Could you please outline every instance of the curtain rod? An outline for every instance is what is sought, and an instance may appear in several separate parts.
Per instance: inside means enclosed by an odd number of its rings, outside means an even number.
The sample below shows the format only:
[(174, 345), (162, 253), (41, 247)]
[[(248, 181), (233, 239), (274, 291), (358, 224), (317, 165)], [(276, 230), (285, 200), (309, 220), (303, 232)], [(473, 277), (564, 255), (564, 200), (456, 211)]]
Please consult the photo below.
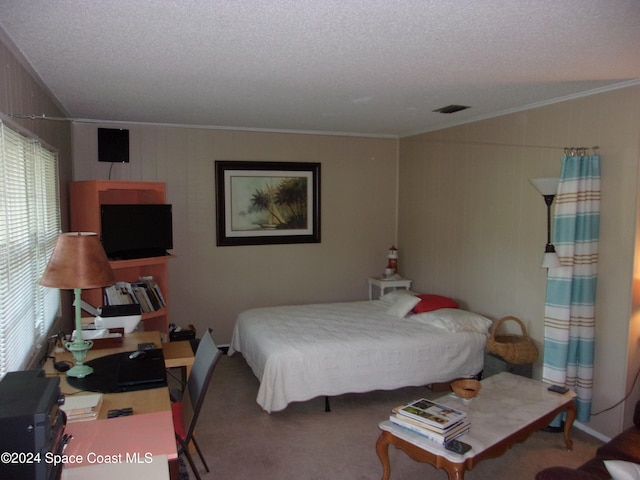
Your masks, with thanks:
[(65, 117), (54, 117), (48, 116), (44, 113), (40, 115), (31, 114), (9, 113), (4, 115), (6, 115), (10, 118), (26, 119), (37, 120), (63, 121), (72, 121), (73, 119)]
[(598, 146), (594, 146), (592, 147), (565, 147), (564, 149), (565, 155), (573, 156), (577, 155), (582, 156), (587, 154), (590, 149), (593, 155), (598, 155), (600, 147)]
[(38, 135), (27, 128), (21, 125), (11, 118), (6, 114), (0, 112), (0, 128), (4, 123), (10, 128), (20, 134), (30, 139), (38, 142), (44, 147), (53, 152), (57, 154), (59, 150), (38, 136)]

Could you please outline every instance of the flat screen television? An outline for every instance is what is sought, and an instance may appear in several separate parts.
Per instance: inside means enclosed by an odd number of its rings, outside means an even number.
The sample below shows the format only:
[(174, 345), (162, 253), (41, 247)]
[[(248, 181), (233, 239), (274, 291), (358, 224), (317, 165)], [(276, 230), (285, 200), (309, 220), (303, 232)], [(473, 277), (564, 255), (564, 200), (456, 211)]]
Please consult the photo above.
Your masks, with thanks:
[(172, 206), (168, 204), (101, 204), (101, 239), (103, 247), (108, 257), (113, 260), (151, 257), (167, 255), (167, 250), (173, 249), (172, 222)]

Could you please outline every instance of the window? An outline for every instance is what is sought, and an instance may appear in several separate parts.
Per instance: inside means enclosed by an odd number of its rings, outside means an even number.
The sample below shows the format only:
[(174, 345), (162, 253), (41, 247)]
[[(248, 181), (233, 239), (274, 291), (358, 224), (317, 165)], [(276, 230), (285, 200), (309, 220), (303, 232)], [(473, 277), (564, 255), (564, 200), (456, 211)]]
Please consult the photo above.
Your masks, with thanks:
[(60, 204), (59, 199), (57, 154), (43, 147), (37, 140), (24, 136), (0, 121), (0, 379), (7, 372), (25, 368), (36, 355), (56, 317), (60, 307), (60, 290), (39, 286), (38, 281), (43, 273), (60, 231)]

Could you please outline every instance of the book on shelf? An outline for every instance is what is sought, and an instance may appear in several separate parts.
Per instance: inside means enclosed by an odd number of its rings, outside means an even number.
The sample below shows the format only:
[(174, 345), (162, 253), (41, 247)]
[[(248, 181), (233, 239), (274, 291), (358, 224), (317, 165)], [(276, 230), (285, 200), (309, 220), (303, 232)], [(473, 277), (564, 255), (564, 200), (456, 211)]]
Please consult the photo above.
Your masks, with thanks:
[(139, 278), (138, 282), (126, 282), (120, 281), (104, 289), (104, 301), (106, 305), (116, 305), (139, 304), (142, 312), (152, 312), (166, 307), (166, 303), (158, 285), (152, 276), (145, 276)]
[(66, 396), (64, 404), (59, 407), (65, 412), (68, 422), (96, 420), (99, 414), (103, 399), (103, 395), (99, 393), (92, 394), (86, 394), (74, 396)]
[(134, 293), (143, 312), (149, 312), (154, 311), (147, 293), (146, 289), (138, 284), (132, 285)]
[(397, 408), (395, 413), (405, 416), (432, 426), (443, 431), (458, 423), (466, 418), (466, 413), (443, 404), (436, 403), (427, 399), (423, 398)]
[(140, 281), (144, 282), (147, 286), (156, 296), (161, 307), (166, 307), (166, 303), (161, 291), (156, 281), (153, 276), (141, 276)]
[(106, 300), (109, 305), (124, 305), (129, 304), (136, 303), (133, 296), (131, 289), (131, 285), (126, 282), (122, 282), (120, 281), (111, 286), (105, 287), (105, 294)]
[(146, 294), (145, 298), (148, 302), (152, 311), (159, 310), (157, 309), (163, 308), (159, 301), (157, 295), (149, 285), (145, 282), (142, 281), (135, 284)]
[(470, 423), (465, 420), (462, 421), (445, 433), (441, 433), (425, 427), (421, 425), (417, 421), (413, 421), (409, 418), (402, 415), (392, 414), (389, 418), (391, 422), (403, 428), (407, 429), (424, 437), (441, 445), (443, 445), (447, 442), (463, 435), (470, 430)]

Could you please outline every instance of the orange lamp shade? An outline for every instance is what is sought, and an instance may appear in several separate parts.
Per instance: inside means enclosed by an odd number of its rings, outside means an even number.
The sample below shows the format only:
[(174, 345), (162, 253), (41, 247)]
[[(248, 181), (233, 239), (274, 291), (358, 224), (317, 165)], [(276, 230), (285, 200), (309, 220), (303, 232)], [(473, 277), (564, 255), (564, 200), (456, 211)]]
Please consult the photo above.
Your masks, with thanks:
[(96, 233), (88, 232), (70, 232), (59, 235), (54, 250), (39, 284), (44, 286), (61, 289), (86, 289), (104, 287), (115, 283), (115, 277), (101, 243)]

